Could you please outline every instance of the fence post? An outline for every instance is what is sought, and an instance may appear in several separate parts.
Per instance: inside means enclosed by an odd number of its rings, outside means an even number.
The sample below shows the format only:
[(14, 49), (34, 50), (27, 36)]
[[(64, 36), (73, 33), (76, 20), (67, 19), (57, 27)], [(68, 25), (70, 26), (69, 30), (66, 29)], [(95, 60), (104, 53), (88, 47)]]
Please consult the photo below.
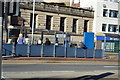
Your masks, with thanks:
[(17, 55), (15, 53), (16, 51), (15, 52), (16, 47), (15, 43), (13, 43), (12, 50), (12, 55), (13, 57)]
[(43, 57), (44, 49), (44, 47), (42, 43), (41, 52), (41, 57)]
[(53, 57), (55, 57), (56, 53), (56, 31), (54, 34), (54, 44), (53, 53)]
[(54, 43), (53, 53), (53, 57), (55, 57), (56, 53), (56, 45)]
[(77, 56), (77, 47), (75, 47), (75, 59)]
[(65, 42), (64, 49), (64, 58), (68, 57), (67, 56), (67, 46)]
[(87, 49), (84, 49), (85, 54), (84, 52), (84, 58), (87, 58)]
[(95, 58), (96, 54), (95, 49), (92, 50), (94, 50), (93, 53), (93, 58)]
[(27, 57), (31, 57), (30, 56), (31, 45), (29, 43), (27, 46)]

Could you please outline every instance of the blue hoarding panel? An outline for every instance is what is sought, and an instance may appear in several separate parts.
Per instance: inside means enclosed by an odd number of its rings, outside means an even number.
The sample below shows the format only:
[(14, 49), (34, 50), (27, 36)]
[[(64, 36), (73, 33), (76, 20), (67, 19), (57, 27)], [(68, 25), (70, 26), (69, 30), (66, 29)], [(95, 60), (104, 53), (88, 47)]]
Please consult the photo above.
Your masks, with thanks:
[(67, 57), (75, 57), (75, 48), (72, 48), (68, 47), (67, 50)]
[(48, 46), (44, 46), (43, 50), (44, 48), (44, 55), (43, 53), (44, 57), (52, 57), (53, 55), (53, 47), (55, 46), (52, 45)]
[(84, 43), (88, 49), (93, 49), (94, 47), (94, 33), (90, 32), (85, 32), (84, 35)]
[(27, 46), (29, 45), (25, 44), (17, 44), (16, 47), (16, 55), (19, 56), (27, 56)]
[(77, 57), (79, 57), (84, 58), (85, 56), (85, 54), (86, 50), (81, 48), (77, 48)]
[(43, 46), (39, 45), (31, 45), (30, 50), (30, 56), (41, 56), (41, 47)]
[(12, 55), (12, 52), (13, 44), (3, 44), (3, 49), (2, 54), (7, 55)]

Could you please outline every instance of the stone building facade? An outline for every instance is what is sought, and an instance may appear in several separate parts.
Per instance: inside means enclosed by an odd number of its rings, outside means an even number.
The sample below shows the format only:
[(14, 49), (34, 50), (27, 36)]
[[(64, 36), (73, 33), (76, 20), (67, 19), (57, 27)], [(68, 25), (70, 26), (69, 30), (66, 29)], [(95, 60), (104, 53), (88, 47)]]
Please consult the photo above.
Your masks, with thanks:
[[(61, 31), (63, 33), (69, 34), (70, 36), (70, 40), (76, 42), (74, 41), (78, 41), (83, 40), (83, 36), (84, 32), (92, 32), (93, 20), (94, 11), (86, 9), (80, 8), (76, 8), (65, 6), (52, 5), (47, 3), (36, 3), (35, 5), (34, 24), (35, 22), (34, 27), (34, 40), (38, 40), (41, 36), (41, 34), (40, 30), (56, 31), (58, 32)], [(26, 3), (20, 3), (20, 15), (24, 20), (24, 26), (28, 36), (31, 37), (32, 22), (33, 16), (33, 9), (32, 4)], [(52, 42), (54, 41), (54, 40), (53, 36), (54, 37), (53, 33), (48, 33), (50, 34), (45, 34), (45, 36), (49, 37)]]

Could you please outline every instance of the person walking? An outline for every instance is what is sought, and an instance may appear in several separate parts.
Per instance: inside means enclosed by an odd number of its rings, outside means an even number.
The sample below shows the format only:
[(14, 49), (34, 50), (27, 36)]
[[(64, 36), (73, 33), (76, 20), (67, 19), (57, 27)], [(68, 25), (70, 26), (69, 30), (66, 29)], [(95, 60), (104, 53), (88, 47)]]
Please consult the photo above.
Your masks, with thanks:
[(79, 46), (80, 48), (87, 49), (86, 45), (81, 41), (80, 40)]
[(37, 44), (41, 45), (42, 43), (41, 37), (37, 42)]
[(51, 43), (49, 39), (47, 38), (46, 37), (45, 45), (51, 45)]
[(25, 44), (29, 44), (29, 40), (30, 41), (28, 36), (26, 36), (24, 42)]
[(17, 40), (17, 44), (23, 44), (24, 42), (24, 37), (23, 39), (22, 34), (19, 34), (19, 36)]

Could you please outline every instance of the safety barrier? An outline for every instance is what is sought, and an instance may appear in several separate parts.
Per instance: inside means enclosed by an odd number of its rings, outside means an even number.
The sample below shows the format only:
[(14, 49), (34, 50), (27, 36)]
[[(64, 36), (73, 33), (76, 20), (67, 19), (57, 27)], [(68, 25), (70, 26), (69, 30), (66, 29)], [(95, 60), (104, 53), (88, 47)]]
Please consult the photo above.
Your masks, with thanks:
[(21, 44), (23, 45), (17, 44), (18, 45), (10, 44), (4, 44), (3, 47), (3, 54), (6, 55), (12, 55), (15, 51), (16, 56), (37, 56), (41, 57), (39, 56), (44, 57), (73, 57), (77, 58), (75, 57), (86, 58), (103, 58), (103, 50), (99, 49), (85, 49), (74, 47), (66, 47), (62, 45), (58, 46), (52, 45), (48, 46), (42, 45), (33, 45)]

